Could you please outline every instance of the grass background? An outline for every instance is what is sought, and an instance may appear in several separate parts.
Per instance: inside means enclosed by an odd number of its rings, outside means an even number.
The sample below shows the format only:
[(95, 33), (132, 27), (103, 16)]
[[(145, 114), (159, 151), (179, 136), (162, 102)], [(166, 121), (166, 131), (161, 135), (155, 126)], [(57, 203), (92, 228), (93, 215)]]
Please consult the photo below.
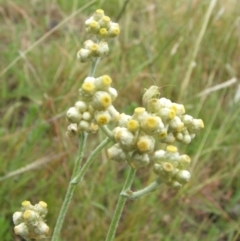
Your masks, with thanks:
[[(22, 240), (13, 234), (12, 214), (19, 208), (23, 200), (29, 200), (33, 203), (43, 200), (48, 203), (49, 211), (47, 218), (49, 226), (53, 229), (72, 171), (74, 158), (77, 152), (77, 140), (65, 138), (66, 122), (64, 113), (76, 100), (79, 86), (88, 73), (89, 64), (81, 64), (76, 61), (76, 53), (88, 37), (84, 30), (84, 22), (96, 9), (101, 8), (115, 21), (117, 18), (121, 28), (120, 36), (110, 42), (110, 53), (98, 66), (96, 75), (109, 74), (113, 80), (113, 85), (120, 93), (115, 105), (118, 110), (131, 113), (135, 107), (141, 105), (141, 99), (144, 89), (155, 83), (161, 87), (161, 95), (184, 104), (187, 112), (196, 118), (203, 118), (206, 127), (189, 146), (179, 146), (180, 152), (190, 155), (193, 161), (191, 169), (193, 177), (187, 187), (178, 192), (169, 189), (163, 184), (158, 191), (136, 201), (128, 201), (123, 214), (115, 241), (173, 241), (188, 240), (225, 241), (240, 240), (240, 174), (239, 153), (240, 149), (240, 104), (239, 99), (240, 51), (240, 2), (236, 0), (218, 0), (213, 11), (195, 60), (196, 64), (190, 76), (187, 88), (183, 85), (197, 39), (209, 4), (210, 0), (148, 1), (114, 1), (98, 0), (89, 5), (89, 1), (39, 0), (0, 0), (0, 91), (1, 95), (0, 108), (0, 241), (17, 241)], [(61, 240), (83, 241), (104, 240), (126, 174), (127, 166), (109, 162), (104, 151), (88, 171), (82, 183), (78, 186), (71, 204), (63, 227)], [(147, 168), (139, 171), (133, 185), (135, 190), (145, 186), (155, 178)], [(102, 133), (90, 136), (85, 155), (87, 157), (103, 137)], [(231, 79), (236, 81), (229, 85), (219, 89), (212, 89)]]

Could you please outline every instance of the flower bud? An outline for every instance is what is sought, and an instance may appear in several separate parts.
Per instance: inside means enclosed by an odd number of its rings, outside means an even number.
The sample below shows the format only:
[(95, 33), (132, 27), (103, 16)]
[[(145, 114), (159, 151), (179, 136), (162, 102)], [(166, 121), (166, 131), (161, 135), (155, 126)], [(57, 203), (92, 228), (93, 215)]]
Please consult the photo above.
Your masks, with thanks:
[(184, 115), (180, 117), (182, 118), (181, 119), (185, 126), (188, 127), (190, 126), (193, 121), (193, 117), (189, 115)]
[(135, 139), (134, 135), (125, 128), (123, 127), (117, 127), (113, 130), (113, 134), (115, 139), (117, 143), (119, 143), (123, 150), (132, 150), (133, 148), (134, 143)]
[(39, 215), (43, 216), (41, 215), (45, 216), (47, 213), (47, 203), (46, 203), (42, 201), (39, 202), (39, 203), (35, 205), (35, 209), (39, 214)]
[(194, 134), (198, 132), (199, 131), (204, 128), (204, 124), (202, 120), (200, 119), (194, 119), (189, 128), (188, 127), (189, 132), (194, 133)]
[(137, 120), (133, 120), (131, 119), (127, 121), (126, 126), (127, 128), (130, 132), (134, 133), (139, 130), (139, 122)]
[(181, 120), (178, 116), (175, 116), (174, 119), (173, 118), (169, 124), (169, 127), (172, 131), (177, 132), (181, 132), (183, 130), (184, 126), (183, 122)]
[(94, 116), (96, 121), (98, 125), (105, 125), (109, 123), (111, 119), (111, 117), (108, 111), (96, 111)]
[(101, 28), (99, 31), (99, 38), (103, 38), (101, 39), (106, 38), (108, 37), (108, 32), (106, 28)]
[(122, 149), (119, 144), (116, 144), (114, 145), (107, 150), (108, 157), (114, 161), (119, 162), (123, 162), (127, 160), (127, 153), (124, 151)]
[(90, 126), (89, 132), (92, 133), (96, 133), (98, 129), (98, 125), (94, 123), (91, 123)]
[(21, 223), (23, 219), (22, 214), (22, 212), (15, 212), (13, 215), (13, 222), (16, 226), (17, 225)]
[(27, 237), (29, 232), (28, 233), (28, 229), (25, 223), (20, 223), (20, 224), (14, 227), (14, 230), (15, 234), (19, 235), (23, 237)]
[(173, 181), (169, 183), (170, 186), (175, 189), (180, 189), (182, 186), (182, 184), (177, 181), (173, 180), (171, 180)]
[(99, 21), (104, 15), (104, 11), (102, 9), (98, 9), (98, 11), (97, 9), (93, 15), (93, 19), (96, 21)]
[(81, 120), (82, 116), (79, 112), (75, 107), (71, 107), (67, 112), (67, 118), (69, 122), (73, 123), (77, 123)]
[(84, 43), (84, 48), (87, 49), (91, 51), (92, 46), (95, 44), (94, 41), (93, 41), (89, 39), (90, 40), (86, 40)]
[(22, 202), (22, 206), (24, 210), (30, 209), (34, 208), (33, 207), (30, 201), (25, 200), (25, 201)]
[(79, 130), (88, 132), (90, 129), (90, 125), (91, 127), (90, 123), (84, 120), (82, 120), (80, 121), (78, 126)]
[(152, 157), (152, 158), (154, 162), (158, 162), (158, 163), (163, 161), (166, 160), (165, 155), (166, 152), (163, 150), (159, 150), (155, 151)]
[(140, 152), (149, 152), (153, 151), (155, 144), (155, 139), (153, 137), (145, 135), (144, 135), (140, 137), (139, 138), (137, 142), (137, 147)]
[(142, 129), (146, 134), (150, 135), (154, 134), (158, 132), (164, 128), (164, 124), (162, 122), (161, 118), (157, 116), (154, 116), (150, 115), (146, 117), (141, 123), (141, 127)]
[(82, 113), (86, 111), (88, 107), (86, 103), (87, 102), (82, 101), (78, 101), (75, 103), (75, 107), (78, 112)]
[(131, 166), (136, 169), (146, 166), (150, 163), (150, 160), (148, 154), (144, 153), (140, 153), (136, 151), (134, 151), (132, 155), (130, 160), (129, 161), (130, 166)]
[(160, 108), (157, 113), (157, 115), (161, 117), (164, 122), (169, 122), (176, 116), (176, 112), (171, 108), (163, 107), (165, 108)]
[(171, 100), (168, 99), (163, 97), (164, 98), (161, 98), (158, 100), (159, 104), (161, 107), (162, 108), (171, 108), (171, 104), (172, 104)]
[(66, 134), (68, 137), (72, 137), (78, 134), (78, 127), (76, 123), (75, 124), (71, 124), (67, 127), (67, 131)]
[(97, 91), (94, 95), (92, 101), (92, 106), (97, 110), (105, 110), (107, 107), (111, 105), (112, 101), (110, 96), (107, 92), (103, 91)]
[(93, 117), (92, 114), (88, 111), (86, 111), (82, 113), (82, 119), (87, 121), (91, 121)]
[(182, 104), (172, 103), (171, 109), (173, 109), (175, 111), (176, 115), (180, 116), (184, 114), (185, 113), (185, 109), (183, 105)]
[(81, 48), (77, 53), (77, 59), (81, 62), (83, 63), (89, 61), (91, 59), (92, 55), (91, 56), (91, 51), (87, 49)]
[(37, 223), (39, 224), (35, 227), (34, 232), (36, 236), (43, 236), (47, 235), (49, 231), (49, 227), (48, 226), (45, 222), (41, 221)]
[(108, 32), (110, 38), (113, 38), (119, 35), (120, 31), (120, 29), (118, 23), (115, 23), (111, 22), (109, 27)]
[(95, 85), (93, 83), (89, 82), (84, 82), (81, 87), (81, 89), (83, 93), (84, 94), (93, 95), (95, 92)]
[(167, 128), (165, 127), (162, 129), (158, 130), (157, 134), (156, 132), (156, 136), (161, 142), (162, 140), (162, 139), (166, 138), (168, 134), (167, 132)]
[(98, 22), (94, 20), (90, 21), (92, 22), (87, 22), (86, 30), (88, 33), (97, 34), (99, 32), (100, 28), (100, 26)]
[(89, 77), (87, 77), (84, 79), (84, 83), (90, 83), (94, 85), (95, 85), (95, 78), (93, 77), (88, 76)]
[(191, 175), (189, 171), (185, 170), (181, 170), (179, 171), (178, 171), (175, 177), (177, 181), (181, 183), (182, 184), (186, 184), (190, 179)]
[(190, 165), (191, 161), (190, 157), (187, 155), (182, 155), (180, 156), (179, 157), (178, 164), (178, 168), (180, 169), (184, 169), (188, 167)]
[(140, 123), (146, 119), (149, 114), (148, 113), (145, 108), (141, 107), (137, 107), (136, 109), (135, 107), (134, 114), (133, 113), (132, 118), (136, 120)]
[(171, 133), (167, 133), (167, 136), (162, 139), (161, 138), (161, 142), (170, 144), (174, 143), (176, 139), (175, 138), (173, 134), (174, 133), (169, 132)]
[(175, 166), (177, 165), (177, 160), (178, 162), (179, 155), (178, 151), (176, 147), (172, 145), (168, 145), (166, 148), (165, 158)]
[(131, 116), (124, 113), (121, 113), (118, 117), (118, 126), (121, 127), (127, 127), (127, 123), (133, 118)]
[(102, 28), (106, 28), (107, 30), (110, 26), (111, 19), (107, 16), (103, 16), (101, 19), (100, 18), (98, 22), (101, 27)]
[(35, 222), (39, 217), (38, 213), (34, 212), (36, 211), (26, 210), (23, 214), (23, 216), (24, 220), (30, 223), (31, 222)]
[(112, 82), (112, 79), (109, 77), (111, 76), (105, 75), (103, 76), (102, 76), (98, 78), (95, 79), (95, 85), (98, 90), (108, 90), (108, 89), (110, 86)]

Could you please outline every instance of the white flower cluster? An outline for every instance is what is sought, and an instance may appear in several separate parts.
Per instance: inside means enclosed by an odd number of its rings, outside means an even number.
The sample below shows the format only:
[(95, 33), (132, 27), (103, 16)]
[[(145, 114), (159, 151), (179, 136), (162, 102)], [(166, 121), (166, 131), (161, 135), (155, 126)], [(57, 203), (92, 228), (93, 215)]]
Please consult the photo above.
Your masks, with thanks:
[(78, 51), (77, 56), (80, 62), (86, 62), (92, 59), (93, 58), (99, 57), (103, 57), (107, 55), (109, 51), (108, 45), (107, 42), (103, 41), (96, 43), (91, 40), (88, 40), (84, 42), (84, 48), (82, 48)]
[(185, 109), (183, 105), (171, 102), (171, 100), (164, 98), (157, 99), (153, 98), (148, 103), (147, 108), (149, 112), (161, 118), (165, 128), (165, 132), (160, 132), (157, 137), (161, 142), (171, 144), (176, 141), (180, 142), (184, 144), (189, 144), (195, 136), (198, 131), (204, 128), (204, 122), (200, 119), (195, 119), (191, 116), (185, 114)]
[(115, 109), (111, 103), (116, 99), (117, 95), (117, 90), (110, 86), (112, 81), (112, 79), (108, 75), (104, 75), (97, 78), (91, 77), (87, 77), (84, 81), (79, 91), (79, 100), (75, 103), (74, 107), (71, 107), (67, 112), (67, 119), (71, 124), (68, 126), (67, 135), (70, 136), (78, 134), (83, 131), (91, 133), (95, 133), (98, 129), (98, 125), (106, 125), (112, 120), (116, 119), (119, 114)]
[[(190, 158), (185, 155), (179, 156), (176, 148), (172, 146), (168, 146), (166, 152), (162, 151), (155, 151), (155, 142), (158, 141), (165, 143), (172, 143), (176, 141), (189, 144), (197, 132), (204, 127), (203, 121), (199, 119), (195, 119), (189, 115), (185, 115), (185, 109), (183, 105), (171, 102), (171, 101), (165, 98), (160, 98), (160, 99), (144, 96), (144, 98), (147, 109), (140, 107), (136, 108), (132, 116), (123, 114), (119, 115), (117, 123), (117, 127), (113, 130), (113, 135), (116, 142), (112, 147), (108, 149), (108, 155), (110, 159), (119, 162), (123, 162), (128, 159), (131, 166), (136, 169), (148, 165), (152, 160), (154, 163), (157, 159), (157, 162), (154, 167), (154, 170), (166, 183), (175, 187), (183, 185), (191, 177), (185, 173), (189, 172), (180, 168), (182, 164), (180, 164), (179, 158), (187, 158), (190, 163)], [(166, 161), (159, 164), (159, 160), (156, 156), (158, 152), (167, 154), (164, 157)], [(165, 172), (168, 168), (172, 170), (171, 174), (173, 179), (170, 179)], [(172, 162), (168, 162), (168, 158), (172, 159), (173, 157), (177, 156), (174, 165)], [(180, 176), (186, 174), (182, 181)], [(179, 174), (177, 170), (181, 170)]]
[(179, 188), (181, 187), (188, 182), (191, 176), (189, 170), (185, 170), (189, 167), (191, 161), (190, 157), (186, 155), (179, 155), (177, 148), (174, 146), (170, 145), (166, 147), (166, 151), (160, 150), (155, 151), (153, 154), (152, 159), (154, 163), (154, 172), (168, 185), (174, 188)]
[(85, 22), (86, 31), (93, 34), (96, 34), (98, 38), (102, 39), (103, 38), (113, 38), (119, 35), (120, 31), (120, 29), (118, 23), (112, 22), (110, 18), (103, 13), (105, 12), (101, 9), (97, 9), (94, 14), (88, 19)]
[(77, 58), (78, 58), (80, 62), (86, 62), (92, 60), (93, 58), (106, 56), (109, 52), (108, 43), (104, 41), (104, 39), (116, 37), (120, 32), (120, 29), (118, 24), (111, 21), (109, 17), (105, 15), (103, 10), (99, 9), (93, 14), (94, 15), (85, 21), (86, 31), (89, 33), (96, 35), (97, 39), (97, 43), (93, 42), (95, 41), (89, 40), (85, 41), (84, 46), (84, 47), (79, 50), (77, 54)]
[(29, 240), (40, 240), (46, 238), (47, 235), (49, 231), (49, 228), (45, 222), (44, 219), (47, 213), (47, 205), (45, 202), (41, 201), (37, 204), (33, 206), (29, 201), (23, 201), (22, 204), (21, 211), (18, 211), (13, 214), (13, 221), (15, 226), (14, 228), (14, 232), (18, 235), (22, 236), (24, 239)]

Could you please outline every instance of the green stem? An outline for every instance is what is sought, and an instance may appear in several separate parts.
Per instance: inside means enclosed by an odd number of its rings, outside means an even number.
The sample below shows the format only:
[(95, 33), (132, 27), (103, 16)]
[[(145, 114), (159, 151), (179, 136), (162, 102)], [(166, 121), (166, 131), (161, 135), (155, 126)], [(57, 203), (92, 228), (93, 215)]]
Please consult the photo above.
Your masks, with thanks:
[[(107, 236), (105, 241), (111, 241), (114, 239), (116, 231), (125, 203), (127, 199), (126, 198), (126, 197), (120, 194), (119, 197), (117, 205), (112, 219), (111, 224), (109, 228)], [(126, 180), (122, 191), (130, 189), (132, 183), (136, 172), (136, 170), (132, 168), (130, 168), (127, 179)]]
[[(52, 238), (52, 241), (58, 241), (58, 239), (62, 226), (63, 222), (65, 218), (68, 207), (70, 202), (73, 195), (74, 190), (76, 186), (69, 183), (66, 195), (65, 196), (64, 201), (61, 208), (54, 230)], [(79, 154), (75, 162), (74, 170), (72, 176), (73, 178), (75, 174), (76, 175), (77, 172), (80, 168), (81, 163), (83, 156), (83, 152), (85, 147), (87, 136), (87, 134), (83, 133), (82, 133), (79, 138)]]
[(71, 180), (71, 184), (74, 185), (78, 184), (81, 180), (92, 163), (93, 161), (101, 150), (111, 142), (111, 140), (107, 138), (103, 141), (103, 142), (96, 147), (96, 148), (91, 154), (81, 169), (79, 173), (77, 173), (75, 177)]
[(126, 197), (127, 198), (132, 200), (140, 198), (143, 196), (144, 196), (150, 193), (151, 192), (155, 191), (160, 185), (160, 179), (157, 179), (146, 187), (140, 190), (134, 192), (129, 189), (127, 190), (123, 190), (121, 193), (121, 195)]
[(111, 130), (105, 125), (101, 126), (100, 127), (100, 128), (108, 138), (112, 140), (112, 142), (116, 143), (115, 142), (115, 141)]
[(82, 136), (82, 141), (80, 144), (80, 150), (79, 152), (80, 154), (75, 163), (74, 171), (65, 196), (64, 201), (62, 205), (52, 237), (52, 241), (58, 241), (63, 222), (65, 218), (67, 210), (77, 184), (79, 183), (85, 174), (87, 170), (97, 155), (107, 144), (111, 142), (107, 137), (95, 150), (94, 150), (85, 163), (81, 169), (80, 165), (83, 155), (82, 153), (84, 149), (86, 141), (86, 136), (84, 133)]
[(89, 77), (93, 77), (94, 76), (97, 65), (99, 63), (100, 59), (99, 57), (97, 58), (95, 58), (92, 62), (92, 63), (89, 73)]

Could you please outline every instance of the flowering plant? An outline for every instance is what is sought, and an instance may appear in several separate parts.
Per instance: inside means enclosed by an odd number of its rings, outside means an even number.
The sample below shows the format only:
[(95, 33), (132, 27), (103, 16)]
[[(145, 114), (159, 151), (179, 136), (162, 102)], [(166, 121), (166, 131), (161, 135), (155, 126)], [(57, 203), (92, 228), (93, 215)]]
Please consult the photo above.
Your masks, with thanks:
[[(185, 113), (185, 107), (181, 104), (175, 103), (168, 99), (160, 96), (159, 88), (156, 86), (151, 86), (144, 94), (142, 100), (144, 106), (137, 107), (132, 115), (128, 115), (124, 113), (120, 113), (113, 104), (118, 94), (117, 90), (111, 86), (112, 78), (108, 75), (104, 75), (95, 77), (95, 70), (100, 59), (108, 54), (109, 50), (108, 44), (108, 40), (117, 36), (120, 32), (119, 24), (115, 23), (99, 9), (85, 22), (86, 31), (96, 37), (94, 40), (87, 40), (77, 54), (79, 61), (83, 63), (87, 62), (91, 62), (91, 68), (89, 74), (84, 80), (79, 89), (79, 96), (74, 105), (68, 109), (66, 116), (69, 123), (67, 130), (67, 137), (79, 136), (79, 155), (76, 160), (74, 169), (70, 183), (53, 233), (52, 240), (57, 241), (59, 237), (61, 228), (76, 185), (79, 184), (87, 170), (99, 152), (105, 147), (111, 143), (111, 147), (107, 149), (108, 158), (117, 162), (126, 162), (129, 166), (129, 173), (119, 197), (118, 203), (107, 236), (106, 241), (113, 240), (126, 199), (137, 199), (157, 189), (163, 183), (172, 188), (178, 189), (184, 186), (189, 180), (191, 175), (188, 169), (191, 162), (190, 156), (183, 154), (182, 156), (175, 145), (176, 142), (188, 144), (194, 139), (196, 135), (204, 126), (202, 119), (195, 119), (191, 116)], [(22, 205), (22, 211), (14, 213), (15, 233), (20, 235), (27, 240), (35, 239), (36, 240), (44, 239), (48, 232), (48, 228), (43, 219), (46, 214), (46, 205), (43, 201), (33, 207), (27, 200)], [(131, 187), (136, 171), (141, 168), (146, 166), (152, 169), (156, 176), (156, 180), (148, 186), (138, 191), (132, 191)], [(92, 153), (83, 166), (81, 163), (88, 134), (96, 133), (99, 129), (103, 131), (106, 136), (106, 138)], [(158, 148), (158, 143), (166, 143), (164, 150)], [(109, 129), (108, 125), (111, 121), (115, 126), (113, 129)]]

